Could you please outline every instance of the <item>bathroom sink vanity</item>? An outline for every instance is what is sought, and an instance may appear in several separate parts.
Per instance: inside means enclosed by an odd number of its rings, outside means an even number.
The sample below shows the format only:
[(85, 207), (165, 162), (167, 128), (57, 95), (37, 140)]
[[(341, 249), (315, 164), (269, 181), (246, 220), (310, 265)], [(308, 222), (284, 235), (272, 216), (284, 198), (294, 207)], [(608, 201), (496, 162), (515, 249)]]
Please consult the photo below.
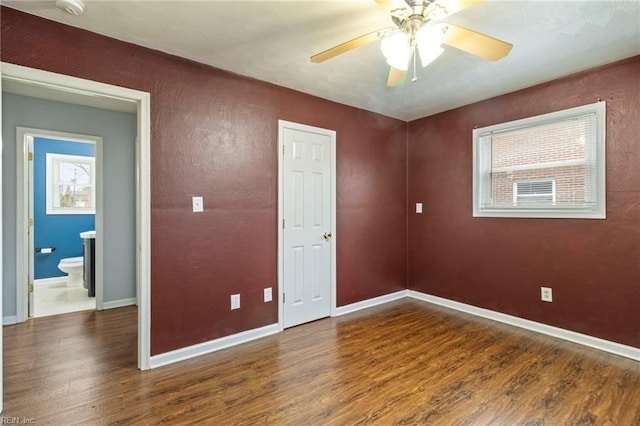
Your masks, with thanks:
[(87, 231), (79, 234), (83, 241), (83, 285), (88, 291), (88, 297), (95, 297), (95, 231)]

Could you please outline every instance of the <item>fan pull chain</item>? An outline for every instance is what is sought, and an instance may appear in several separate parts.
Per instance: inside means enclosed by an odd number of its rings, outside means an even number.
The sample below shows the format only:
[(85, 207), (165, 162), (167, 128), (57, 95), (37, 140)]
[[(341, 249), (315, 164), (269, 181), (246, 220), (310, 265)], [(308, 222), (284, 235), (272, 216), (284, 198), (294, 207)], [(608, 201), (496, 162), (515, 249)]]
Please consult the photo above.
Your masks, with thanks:
[(418, 80), (416, 72), (416, 60), (417, 62), (416, 56), (417, 56), (415, 52), (414, 51), (413, 58), (413, 77), (411, 81), (414, 82), (415, 82)]

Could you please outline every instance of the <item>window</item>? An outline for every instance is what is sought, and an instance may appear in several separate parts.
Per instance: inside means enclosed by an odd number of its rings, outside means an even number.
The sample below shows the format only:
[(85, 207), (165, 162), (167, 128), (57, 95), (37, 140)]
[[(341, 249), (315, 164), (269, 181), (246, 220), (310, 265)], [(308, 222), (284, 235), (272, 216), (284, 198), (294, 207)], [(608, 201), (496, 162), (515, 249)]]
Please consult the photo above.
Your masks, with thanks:
[(558, 218), (605, 218), (605, 102), (593, 104), (520, 120), (473, 130), (473, 216), (478, 217), (535, 217)]
[(95, 159), (91, 157), (46, 153), (46, 190), (47, 214), (95, 214)]

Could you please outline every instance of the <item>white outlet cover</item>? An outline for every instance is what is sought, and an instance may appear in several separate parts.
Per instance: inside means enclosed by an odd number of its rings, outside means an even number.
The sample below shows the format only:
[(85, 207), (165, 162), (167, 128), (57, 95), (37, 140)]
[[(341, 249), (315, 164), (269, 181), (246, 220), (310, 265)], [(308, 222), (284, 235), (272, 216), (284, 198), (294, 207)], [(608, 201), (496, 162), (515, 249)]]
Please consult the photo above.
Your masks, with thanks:
[(270, 287), (268, 288), (264, 288), (264, 302), (268, 302), (272, 301), (272, 288)]
[(552, 288), (546, 287), (541, 287), (541, 300), (547, 302), (551, 302), (553, 301), (552, 292)]
[(203, 197), (201, 196), (195, 196), (193, 197), (192, 198), (192, 204), (193, 212), (203, 212)]
[(423, 211), (423, 204), (421, 203), (416, 203), (416, 213), (421, 214)]
[(233, 294), (235, 295), (231, 295), (231, 308), (232, 310), (241, 308), (240, 307), (240, 295), (238, 294)]

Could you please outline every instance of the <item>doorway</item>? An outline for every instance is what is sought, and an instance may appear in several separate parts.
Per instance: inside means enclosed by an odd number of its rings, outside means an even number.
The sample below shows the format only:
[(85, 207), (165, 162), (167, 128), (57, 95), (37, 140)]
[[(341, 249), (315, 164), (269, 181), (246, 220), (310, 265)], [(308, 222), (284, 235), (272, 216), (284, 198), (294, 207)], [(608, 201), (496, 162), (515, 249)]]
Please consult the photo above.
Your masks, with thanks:
[[(138, 368), (145, 370), (150, 368), (150, 192), (150, 97), (148, 93), (92, 81), (5, 63), (1, 63), (3, 89), (24, 90), (30, 96), (105, 109), (130, 108), (136, 115), (137, 136), (135, 146), (136, 186), (135, 190), (136, 218), (135, 223), (136, 281), (138, 312)], [(26, 235), (25, 228), (27, 223), (16, 221), (16, 235)]]
[(279, 324), (282, 329), (329, 316), (335, 314), (336, 298), (336, 252), (335, 247), (336, 193), (335, 163), (336, 135), (335, 131), (280, 120), (278, 151), (279, 176), (278, 277), (280, 302), (279, 307)]
[(47, 130), (17, 127), (17, 151), (29, 153), (23, 160), (23, 176), (18, 178), (18, 188), (25, 188), (26, 181), (24, 216), (17, 219), (27, 223), (26, 250), (23, 254), (24, 265), (17, 276), (25, 281), (17, 284), (17, 290), (22, 293), (28, 317), (39, 317), (103, 307), (102, 275), (102, 217), (103, 213), (102, 180), (102, 137)]

